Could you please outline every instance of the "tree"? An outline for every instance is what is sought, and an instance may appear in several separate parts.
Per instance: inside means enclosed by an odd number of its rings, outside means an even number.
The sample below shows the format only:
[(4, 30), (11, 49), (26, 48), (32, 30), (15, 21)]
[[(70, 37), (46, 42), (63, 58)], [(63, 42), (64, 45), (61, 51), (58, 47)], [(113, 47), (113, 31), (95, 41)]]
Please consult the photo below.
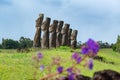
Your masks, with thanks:
[(119, 52), (120, 52), (120, 36), (118, 34), (116, 45), (115, 43), (116, 47), (116, 51)]
[(116, 51), (120, 53), (120, 36), (118, 35), (116, 43), (115, 44), (114, 43), (112, 47), (113, 51)]
[(103, 43), (102, 41), (98, 41), (98, 43), (101, 49), (102, 48), (111, 48), (111, 44), (107, 43), (109, 42), (105, 42)]
[(0, 49), (2, 49), (2, 44), (0, 44)]
[(20, 48), (31, 48), (33, 45), (33, 41), (31, 39), (23, 37), (22, 36), (19, 40), (20, 46)]
[(19, 47), (19, 42), (12, 39), (2, 39), (2, 47), (5, 49), (15, 49)]
[(80, 41), (78, 42), (77, 43), (77, 48), (80, 48), (82, 46), (82, 42)]
[(111, 46), (112, 46), (113, 51), (116, 51), (116, 44), (112, 44)]

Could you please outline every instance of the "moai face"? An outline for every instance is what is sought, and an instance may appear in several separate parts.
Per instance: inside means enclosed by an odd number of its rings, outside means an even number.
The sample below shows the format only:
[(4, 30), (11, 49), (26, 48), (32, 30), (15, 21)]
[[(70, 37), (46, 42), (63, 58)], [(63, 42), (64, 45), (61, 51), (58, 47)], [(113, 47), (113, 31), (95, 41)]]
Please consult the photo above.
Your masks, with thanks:
[(49, 31), (50, 33), (54, 31), (56, 31), (57, 26), (58, 22), (57, 20), (54, 20), (52, 25), (50, 26)]
[(65, 24), (64, 28), (62, 30), (62, 34), (68, 34), (68, 32), (70, 24)]
[(73, 31), (71, 35), (71, 40), (76, 40), (76, 39), (78, 32), (77, 30), (73, 30)]
[(63, 21), (59, 21), (59, 23), (57, 27), (56, 32), (61, 32), (64, 22)]
[(51, 18), (47, 17), (46, 18), (46, 19), (43, 23), (41, 27), (42, 30), (44, 31), (48, 29), (49, 29), (50, 22)]
[(72, 32), (72, 29), (69, 29), (68, 32), (68, 37), (70, 37)]
[(36, 21), (36, 27), (41, 27), (44, 17), (44, 14), (39, 14), (39, 17)]

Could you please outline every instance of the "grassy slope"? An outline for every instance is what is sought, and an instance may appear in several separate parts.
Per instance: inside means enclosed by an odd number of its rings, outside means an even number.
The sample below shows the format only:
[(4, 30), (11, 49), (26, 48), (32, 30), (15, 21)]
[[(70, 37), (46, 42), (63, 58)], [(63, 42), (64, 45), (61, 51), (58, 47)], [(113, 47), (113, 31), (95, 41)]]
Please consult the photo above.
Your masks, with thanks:
[[(12, 50), (0, 50), (1, 51), (0, 54), (0, 80), (25, 80), (32, 79), (33, 77), (34, 67), (33, 69), (32, 62), (33, 62), (32, 59), (31, 59), (33, 55), (37, 54), (37, 51), (33, 51), (29, 53), (17, 53), (16, 51)], [(114, 62), (115, 63), (114, 65), (110, 64), (108, 64), (95, 60), (94, 63), (94, 68), (93, 70), (89, 70), (86, 68), (81, 67), (81, 73), (88, 76), (92, 76), (95, 71), (106, 69), (110, 69), (115, 70), (119, 72), (120, 72), (120, 54), (112, 51), (111, 49), (102, 49), (101, 51), (100, 49), (99, 55), (104, 57), (105, 59), (105, 60)], [(62, 56), (64, 63), (61, 65), (65, 65), (63, 66), (67, 67), (71, 65), (69, 60), (68, 60), (70, 57), (72, 53), (70, 49), (62, 48), (58, 49), (44, 50), (40, 50), (40, 53), (41, 51), (44, 55), (44, 59), (41, 62), (41, 64), (43, 64), (47, 66), (51, 61), (51, 57), (54, 56)], [(37, 76), (39, 77), (45, 75), (47, 73), (47, 69), (46, 71), (42, 72), (39, 71)], [(55, 69), (55, 67), (53, 70), (54, 73)], [(77, 51), (79, 51), (78, 49)]]

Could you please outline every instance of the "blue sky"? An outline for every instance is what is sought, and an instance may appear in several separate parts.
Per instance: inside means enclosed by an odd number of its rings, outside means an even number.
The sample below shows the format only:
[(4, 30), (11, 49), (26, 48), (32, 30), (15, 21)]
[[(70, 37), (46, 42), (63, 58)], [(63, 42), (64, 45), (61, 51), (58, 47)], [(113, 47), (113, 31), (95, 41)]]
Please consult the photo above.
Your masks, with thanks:
[(87, 38), (92, 38), (97, 41), (100, 40), (104, 41), (102, 42), (107, 42), (112, 43), (116, 42), (117, 35), (120, 34), (120, 0), (0, 0), (0, 43), (3, 37), (4, 38), (11, 38), (17, 40), (22, 36), (31, 38), (32, 39), (34, 38), (35, 30), (35, 21), (40, 13), (44, 13), (45, 17), (51, 17), (52, 20), (56, 19), (58, 20), (62, 20), (66, 23), (69, 23), (71, 28), (73, 29), (77, 29), (78, 31), (78, 35), (77, 40), (80, 41), (84, 42), (89, 39)]

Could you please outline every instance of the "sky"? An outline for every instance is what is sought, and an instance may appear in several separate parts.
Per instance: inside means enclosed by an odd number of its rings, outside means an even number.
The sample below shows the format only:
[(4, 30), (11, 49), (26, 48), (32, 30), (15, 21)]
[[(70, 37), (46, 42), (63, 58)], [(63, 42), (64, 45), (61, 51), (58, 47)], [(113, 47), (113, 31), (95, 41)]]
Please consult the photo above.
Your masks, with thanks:
[(120, 0), (0, 0), (0, 44), (2, 40), (2, 38), (10, 38), (16, 40), (20, 40), (18, 39), (22, 36), (29, 38), (33, 40), (35, 33), (36, 30), (35, 25), (35, 21), (38, 17), (40, 13), (44, 13), (44, 21), (46, 17), (50, 17), (52, 21), (51, 20), (51, 25), (53, 20), (63, 20), (65, 24), (66, 23), (70, 24), (70, 28), (78, 30), (77, 42), (78, 41), (86, 42), (89, 38), (91, 38), (97, 41), (109, 42), (110, 43), (115, 43), (117, 38), (118, 34), (120, 34)]

